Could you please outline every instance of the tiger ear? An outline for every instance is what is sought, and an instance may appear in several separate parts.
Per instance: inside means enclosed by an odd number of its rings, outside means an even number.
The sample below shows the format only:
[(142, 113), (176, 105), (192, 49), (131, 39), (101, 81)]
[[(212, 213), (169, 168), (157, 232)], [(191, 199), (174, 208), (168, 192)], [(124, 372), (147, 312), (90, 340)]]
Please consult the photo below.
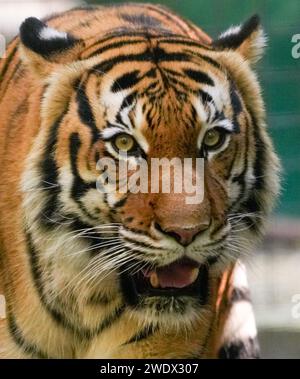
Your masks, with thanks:
[(77, 59), (83, 46), (83, 42), (68, 33), (60, 31), (50, 27), (38, 19), (33, 17), (25, 19), (20, 28), (21, 49), (21, 56), (24, 62), (37, 74), (42, 77), (48, 76), (57, 65), (69, 63)]
[(247, 60), (251, 63), (256, 63), (261, 57), (263, 53), (267, 38), (266, 37), (260, 23), (260, 19), (258, 15), (254, 15), (243, 24), (239, 26), (232, 27), (220, 35), (220, 37), (213, 42), (213, 46), (218, 50), (233, 50), (237, 51)]

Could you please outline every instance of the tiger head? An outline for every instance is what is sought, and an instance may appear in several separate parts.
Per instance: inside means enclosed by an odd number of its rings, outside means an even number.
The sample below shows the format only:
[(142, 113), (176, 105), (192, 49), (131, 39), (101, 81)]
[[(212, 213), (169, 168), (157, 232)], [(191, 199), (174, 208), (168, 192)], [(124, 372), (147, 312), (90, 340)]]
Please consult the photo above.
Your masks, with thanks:
[[(25, 224), (39, 252), (41, 264), (49, 282), (47, 289), (54, 299), (70, 294), (85, 301), (93, 296), (109, 299), (121, 299), (134, 314), (159, 320), (190, 319), (209, 302), (209, 277), (224, 270), (240, 256), (246, 253), (263, 230), (264, 222), (278, 190), (277, 179), (278, 163), (265, 127), (264, 108), (257, 79), (251, 67), (261, 55), (266, 40), (257, 17), (253, 17), (243, 25), (229, 30), (214, 41), (198, 41), (187, 36), (158, 31), (139, 33), (135, 35), (115, 32), (94, 44), (87, 39), (54, 29), (34, 18), (26, 19), (21, 28), (21, 55), (38, 88), (42, 88), (41, 105), (41, 124), (25, 166), (22, 188), (24, 196)], [(151, 177), (145, 178), (147, 191), (99, 190), (102, 172), (97, 163), (107, 157), (119, 168), (121, 162), (137, 166), (142, 158), (151, 172), (153, 159), (183, 162), (186, 157), (192, 160), (192, 177), (197, 176), (195, 161), (201, 159), (203, 196), (200, 202), (189, 203), (187, 191), (175, 192), (172, 186), (169, 192), (149, 190)], [(156, 180), (161, 184), (166, 174), (162, 168)], [(131, 169), (126, 174), (129, 180), (136, 171)]]

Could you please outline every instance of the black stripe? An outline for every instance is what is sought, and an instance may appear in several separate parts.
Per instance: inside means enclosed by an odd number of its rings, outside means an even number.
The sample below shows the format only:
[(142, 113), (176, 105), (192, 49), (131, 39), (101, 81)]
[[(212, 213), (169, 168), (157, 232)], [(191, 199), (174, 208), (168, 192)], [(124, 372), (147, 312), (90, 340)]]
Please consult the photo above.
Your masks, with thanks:
[[(89, 229), (94, 226), (93, 224), (89, 224), (79, 219), (77, 215), (71, 214), (66, 214), (65, 216), (72, 220), (72, 223), (68, 224), (68, 227), (71, 228), (72, 232), (80, 232), (83, 230), (87, 230), (87, 231), (84, 235), (84, 239), (86, 242), (87, 238), (85, 237), (89, 236), (89, 234), (88, 229)], [(97, 236), (98, 238), (98, 234), (95, 234), (95, 232), (93, 229), (92, 232), (90, 235), (92, 237)], [(92, 239), (88, 241), (91, 243), (93, 243), (93, 239)]]
[[(153, 117), (152, 112), (153, 114), (153, 108), (149, 108), (146, 113), (145, 116), (147, 123), (147, 127), (151, 129), (155, 128), (154, 127), (153, 121)], [(153, 95), (153, 92), (152, 93)]]
[(191, 115), (188, 119), (190, 120), (188, 121), (191, 121), (192, 126), (195, 127), (198, 117), (198, 114), (194, 106), (194, 105), (191, 104)]
[(30, 262), (31, 272), (35, 286), (39, 295), (41, 302), (49, 313), (50, 313), (54, 321), (68, 329), (72, 326), (66, 318), (65, 318), (64, 314), (55, 309), (48, 304), (47, 303), (46, 297), (44, 293), (44, 287), (42, 275), (42, 269), (40, 266), (37, 252), (33, 244), (31, 236), (29, 232), (25, 233), (26, 238), (27, 250), (29, 256)]
[(174, 35), (170, 35), (168, 38), (164, 37), (160, 38), (159, 41), (160, 43), (173, 44), (180, 45), (180, 44), (184, 46), (195, 47), (203, 49), (207, 49), (209, 47), (201, 44), (201, 42), (189, 39), (190, 38), (180, 35), (178, 36)]
[(111, 87), (111, 92), (116, 92), (124, 90), (132, 87), (138, 83), (141, 79), (138, 75), (139, 75), (139, 70), (135, 70), (131, 72), (128, 72), (124, 74), (115, 80)]
[(265, 189), (265, 183), (264, 172), (266, 165), (266, 147), (260, 135), (259, 131), (259, 127), (256, 119), (253, 113), (249, 111), (254, 128), (254, 137), (255, 141), (256, 153), (254, 166), (255, 186), (254, 184), (255, 189), (260, 191)]
[(228, 180), (231, 178), (233, 168), (236, 161), (236, 158), (238, 153), (238, 149), (236, 144), (234, 144), (234, 152), (235, 153), (231, 154), (232, 158), (231, 162), (230, 167), (228, 170), (227, 175), (226, 173), (225, 179)]
[(192, 56), (194, 56), (200, 59), (205, 61), (214, 67), (223, 72), (224, 70), (219, 62), (216, 61), (212, 58), (206, 55), (201, 54), (203, 53), (198, 53), (195, 51), (193, 51), (186, 49), (182, 51)]
[(59, 207), (59, 201), (58, 196), (61, 190), (61, 188), (58, 182), (58, 169), (55, 161), (54, 154), (55, 148), (57, 141), (58, 130), (61, 123), (64, 117), (66, 112), (53, 124), (50, 130), (47, 140), (45, 144), (45, 151), (42, 159), (39, 165), (40, 167), (40, 171), (42, 174), (42, 179), (41, 186), (44, 187), (44, 183), (49, 183), (52, 185), (50, 186), (42, 192), (46, 195), (46, 202), (40, 214), (40, 220), (41, 224), (45, 227), (53, 226), (53, 220), (57, 214), (57, 210)]
[(10, 334), (12, 337), (14, 341), (24, 352), (24, 353), (28, 354), (33, 358), (47, 359), (49, 358), (46, 353), (39, 349), (36, 344), (27, 341), (24, 336), (22, 332), (18, 326), (15, 318), (10, 312), (8, 315), (8, 326)]
[[(97, 50), (92, 53), (88, 56), (89, 58), (103, 53), (107, 51), (125, 46), (136, 45), (141, 43), (145, 43), (145, 40), (141, 39), (135, 39), (133, 40), (125, 40), (117, 42), (114, 42), (98, 48)], [(115, 36), (111, 36), (113, 37), (109, 37), (109, 39), (113, 39), (117, 37)], [(107, 42), (101, 40), (101, 44), (105, 42)], [(119, 36), (122, 37), (124, 37), (124, 35)], [(128, 36), (131, 37), (132, 37), (132, 35)]]
[(92, 184), (84, 182), (81, 177), (78, 171), (77, 165), (78, 153), (81, 146), (81, 142), (78, 133), (72, 133), (69, 138), (70, 154), (71, 169), (73, 177), (73, 183), (71, 193), (72, 198), (76, 201), (82, 196), (92, 187), (92, 188), (96, 188), (96, 186), (94, 182)]
[(125, 97), (122, 102), (121, 106), (116, 117), (117, 121), (121, 123), (122, 124), (124, 124), (120, 114), (122, 110), (126, 107), (128, 107), (132, 105), (137, 96), (137, 92), (135, 91)]
[(211, 266), (217, 263), (222, 255), (222, 251), (218, 251), (220, 252), (216, 255), (209, 256), (206, 260), (207, 264), (210, 266)]
[(75, 91), (76, 89), (77, 84), (78, 86), (76, 93), (76, 98), (78, 109), (78, 114), (81, 121), (84, 124), (90, 128), (92, 135), (92, 142), (94, 143), (99, 139), (100, 135), (99, 131), (97, 128), (94, 115), (92, 111), (92, 109), (85, 90), (85, 84), (83, 83), (79, 83), (81, 84), (76, 83), (75, 87)]
[[(222, 242), (226, 240), (228, 236), (228, 234), (226, 234), (222, 236), (218, 241), (214, 241), (206, 244), (204, 246), (205, 248), (209, 247), (211, 248), (215, 246), (213, 245), (218, 245)], [(214, 233), (213, 231), (212, 235)]]
[(158, 329), (157, 325), (155, 328), (153, 325), (149, 325), (151, 326), (146, 327), (136, 334), (126, 342), (122, 346), (127, 345), (133, 343), (137, 343), (152, 336)]
[(250, 229), (255, 232), (259, 234), (260, 232), (260, 228), (262, 221), (254, 215), (258, 215), (260, 214), (262, 210), (262, 206), (260, 203), (259, 196), (252, 191), (249, 197), (246, 202), (243, 203), (243, 206), (246, 208), (245, 212), (251, 213), (255, 214), (252, 216), (248, 216), (243, 218), (243, 220), (249, 228)]
[(187, 54), (183, 53), (168, 53), (164, 50), (159, 47), (152, 48), (152, 50), (148, 48), (141, 53), (137, 54), (125, 54), (119, 55), (109, 59), (105, 60), (101, 63), (93, 68), (92, 70), (99, 70), (100, 74), (104, 74), (111, 70), (114, 66), (120, 63), (127, 62), (137, 62), (141, 61), (146, 62), (152, 62), (158, 64), (159, 62), (174, 61), (190, 62), (190, 58)]
[(155, 46), (152, 50), (149, 50), (150, 58), (153, 62), (157, 64), (161, 62), (170, 61), (186, 61), (190, 62), (190, 58), (187, 54), (180, 52), (168, 52), (159, 46)]
[(250, 338), (246, 340), (241, 340), (233, 341), (229, 343), (223, 345), (220, 349), (218, 353), (218, 359), (260, 359), (260, 354), (258, 342), (256, 338)]
[[(100, 243), (109, 241), (107, 239), (102, 237), (101, 233), (96, 233), (92, 223), (90, 224), (81, 221), (76, 215), (70, 214), (68, 214), (64, 215), (73, 221), (68, 225), (68, 226), (75, 235), (76, 232), (81, 233), (84, 231), (84, 233), (82, 236), (85, 242), (88, 242), (91, 248), (95, 245), (97, 245)], [(99, 248), (100, 249), (90, 251), (90, 255), (93, 256), (97, 255), (101, 249)], [(114, 235), (113, 234), (112, 238), (116, 236)]]
[[(266, 165), (266, 149), (265, 145), (262, 140), (259, 131), (259, 127), (257, 123), (256, 119), (253, 114), (249, 111), (252, 121), (254, 129), (254, 135), (256, 152), (255, 156), (254, 169), (254, 175), (255, 181), (253, 185), (255, 191), (251, 191), (251, 192), (247, 200), (242, 203), (242, 208), (244, 212), (257, 214), (261, 214), (263, 208), (263, 204), (260, 199), (261, 193), (265, 192), (265, 182), (264, 173)], [(262, 221), (254, 216), (253, 218), (249, 217), (243, 218), (247, 224), (254, 232), (259, 233)]]
[(150, 61), (149, 51), (147, 48), (143, 53), (135, 54), (122, 55), (118, 55), (112, 58), (105, 60), (98, 65), (96, 66), (91, 70), (95, 70), (100, 72), (100, 74), (104, 74), (111, 70), (115, 65), (124, 62), (132, 62), (137, 61), (135, 62), (142, 61)]
[(70, 151), (70, 157), (71, 169), (73, 177), (73, 181), (71, 191), (71, 196), (85, 216), (92, 220), (97, 221), (99, 220), (97, 216), (92, 215), (84, 206), (81, 201), (81, 197), (85, 195), (88, 190), (92, 189), (96, 189), (96, 182), (92, 182), (86, 183), (81, 177), (78, 171), (77, 165), (78, 153), (81, 146), (81, 142), (78, 133), (72, 133), (69, 138), (70, 142), (69, 141)]
[[(124, 236), (124, 239), (125, 241), (133, 244), (137, 247), (141, 247), (153, 249), (153, 246), (151, 244), (144, 242), (137, 241), (133, 239), (126, 236), (125, 238)], [(133, 231), (131, 229), (127, 228), (129, 231)], [(138, 234), (142, 234), (146, 235), (145, 234), (141, 232)], [(134, 250), (134, 247), (133, 248)]]
[(213, 104), (213, 99), (210, 94), (209, 94), (205, 91), (201, 89), (199, 89), (198, 92), (201, 97), (202, 101), (202, 102), (204, 105), (208, 104), (212, 102)]
[(240, 126), (237, 120), (237, 119), (239, 115), (242, 111), (243, 110), (241, 101), (239, 95), (238, 95), (236, 87), (233, 82), (231, 82), (230, 89), (230, 96), (231, 104), (233, 112), (233, 121), (234, 131), (235, 133), (239, 133), (240, 131)]
[(231, 83), (230, 90), (231, 105), (232, 105), (233, 112), (236, 118), (242, 111), (243, 110), (241, 101), (237, 92), (236, 85), (235, 87), (234, 83)]
[(248, 122), (246, 119), (247, 127), (246, 129), (247, 131), (245, 138), (245, 153), (242, 172), (240, 174), (236, 175), (232, 178), (232, 182), (234, 183), (238, 183), (240, 187), (240, 194), (241, 198), (240, 200), (242, 203), (242, 200), (247, 194), (245, 190), (246, 188), (246, 182), (245, 177), (248, 169), (248, 165), (249, 141), (249, 137), (250, 127)]
[(148, 28), (147, 30), (134, 30), (129, 27), (121, 27), (112, 32), (105, 35), (105, 37), (95, 42), (90, 46), (88, 47), (89, 49), (96, 46), (97, 44), (101, 44), (115, 39), (130, 37), (139, 37), (144, 38), (144, 42), (149, 41), (149, 39), (154, 38), (159, 40), (159, 42), (161, 38), (181, 38), (182, 36), (181, 34), (177, 34), (162, 28), (159, 31), (161, 35), (157, 35), (157, 28), (152, 31)]
[(114, 208), (118, 208), (124, 206), (127, 200), (127, 197), (125, 197), (121, 199), (114, 204)]
[(205, 84), (207, 85), (214, 86), (214, 83), (212, 79), (205, 73), (201, 71), (197, 70), (189, 69), (184, 70), (184, 71), (187, 76), (194, 81), (200, 84)]
[(99, 293), (94, 293), (88, 298), (87, 302), (88, 304), (96, 306), (104, 306), (109, 304), (116, 299), (115, 298), (115, 297), (108, 298), (107, 296)]
[(184, 91), (189, 92), (190, 90), (190, 88), (184, 81), (175, 79), (174, 77), (168, 77), (168, 82), (174, 85), (173, 90), (178, 94), (182, 93), (175, 87), (180, 86)]
[(199, 58), (200, 58), (210, 64), (216, 68), (220, 70), (222, 70), (222, 68), (221, 64), (216, 61), (212, 58), (208, 56), (201, 54), (199, 54)]
[(170, 69), (166, 68), (164, 68), (164, 70), (169, 76), (173, 76), (177, 78), (184, 78), (184, 75), (180, 72)]

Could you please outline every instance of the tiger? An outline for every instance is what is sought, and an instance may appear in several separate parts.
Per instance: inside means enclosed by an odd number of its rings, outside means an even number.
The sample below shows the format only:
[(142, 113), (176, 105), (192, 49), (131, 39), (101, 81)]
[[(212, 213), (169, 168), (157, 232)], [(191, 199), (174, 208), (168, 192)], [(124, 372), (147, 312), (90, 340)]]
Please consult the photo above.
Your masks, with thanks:
[[(280, 163), (267, 129), (264, 103), (254, 66), (263, 54), (266, 39), (258, 14), (238, 26), (231, 27), (214, 40), (201, 29), (164, 6), (144, 3), (123, 3), (118, 5), (77, 7), (41, 20), (31, 17), (22, 22), (18, 36), (11, 41), (0, 66), (0, 160), (1, 164), (0, 201), (0, 293), (5, 297), (6, 315), (0, 322), (0, 358), (112, 358), (225, 359), (258, 358), (260, 354), (255, 319), (250, 297), (244, 260), (264, 234), (267, 219), (279, 192)], [(203, 198), (195, 204), (186, 202), (186, 193), (139, 191), (101, 190), (98, 185), (103, 172), (97, 163), (107, 157), (119, 167), (121, 163), (136, 165), (141, 157), (148, 163), (154, 158), (202, 160), (203, 164)], [(158, 181), (166, 175), (161, 169)]]

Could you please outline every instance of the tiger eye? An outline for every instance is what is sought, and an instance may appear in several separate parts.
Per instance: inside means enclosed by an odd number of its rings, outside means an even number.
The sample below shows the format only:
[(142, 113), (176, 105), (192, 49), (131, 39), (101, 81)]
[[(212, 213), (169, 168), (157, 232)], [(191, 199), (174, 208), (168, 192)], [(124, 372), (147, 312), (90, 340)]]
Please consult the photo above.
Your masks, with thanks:
[(204, 143), (209, 149), (218, 145), (222, 139), (222, 134), (219, 130), (215, 129), (210, 129), (206, 134), (204, 139)]
[(134, 147), (135, 143), (134, 139), (130, 136), (126, 134), (120, 134), (115, 138), (114, 143), (117, 149), (121, 152), (126, 152), (130, 151)]

